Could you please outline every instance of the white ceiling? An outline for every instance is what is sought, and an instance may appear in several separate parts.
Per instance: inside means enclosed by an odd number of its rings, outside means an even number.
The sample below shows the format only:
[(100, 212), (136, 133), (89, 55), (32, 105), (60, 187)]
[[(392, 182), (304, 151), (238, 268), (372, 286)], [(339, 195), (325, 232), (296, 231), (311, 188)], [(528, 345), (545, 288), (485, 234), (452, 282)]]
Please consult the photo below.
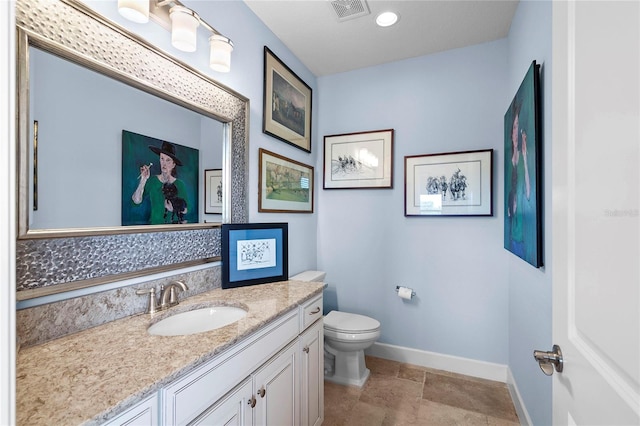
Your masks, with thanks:
[[(340, 22), (330, 0), (245, 0), (246, 4), (266, 25), (307, 67), (315, 76), (323, 76), (472, 45), (499, 39), (507, 36), (519, 0), (368, 0), (367, 4), (370, 11), (368, 15)], [(399, 21), (392, 27), (382, 28), (375, 25), (375, 18), (379, 13), (391, 9), (400, 15)], [(355, 0), (343, 0), (347, 3)]]

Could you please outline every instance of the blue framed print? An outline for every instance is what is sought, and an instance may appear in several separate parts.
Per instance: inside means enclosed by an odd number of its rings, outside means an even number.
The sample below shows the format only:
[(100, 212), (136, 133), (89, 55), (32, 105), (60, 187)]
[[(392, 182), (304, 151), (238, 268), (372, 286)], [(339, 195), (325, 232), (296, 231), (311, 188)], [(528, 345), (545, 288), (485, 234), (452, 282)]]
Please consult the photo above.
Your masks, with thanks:
[(288, 280), (288, 223), (249, 223), (247, 224), (222, 224), (221, 230), (222, 238), (222, 288), (225, 289)]

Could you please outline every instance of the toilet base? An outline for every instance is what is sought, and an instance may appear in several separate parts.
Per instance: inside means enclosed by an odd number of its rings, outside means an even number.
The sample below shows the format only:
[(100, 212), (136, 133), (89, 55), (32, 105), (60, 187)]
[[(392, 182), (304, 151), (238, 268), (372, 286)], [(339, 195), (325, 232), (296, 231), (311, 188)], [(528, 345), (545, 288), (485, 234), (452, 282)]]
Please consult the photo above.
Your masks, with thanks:
[(368, 379), (370, 374), (370, 370), (365, 368), (365, 373), (362, 377), (358, 379), (348, 378), (343, 377), (334, 375), (325, 375), (323, 380), (342, 385), (348, 385), (362, 388)]
[(335, 356), (334, 375), (325, 375), (325, 380), (343, 385), (350, 385), (360, 387), (364, 386), (370, 374), (370, 370), (366, 367), (365, 362), (364, 351), (360, 350), (347, 352), (338, 351), (329, 349)]

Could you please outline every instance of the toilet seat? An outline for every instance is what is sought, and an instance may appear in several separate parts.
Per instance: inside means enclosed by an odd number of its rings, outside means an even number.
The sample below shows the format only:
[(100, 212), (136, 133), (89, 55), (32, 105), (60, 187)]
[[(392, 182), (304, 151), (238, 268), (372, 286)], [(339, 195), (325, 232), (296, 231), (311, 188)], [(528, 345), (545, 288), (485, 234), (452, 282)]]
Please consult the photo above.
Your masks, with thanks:
[(365, 340), (370, 336), (374, 337), (379, 336), (380, 326), (379, 321), (363, 315), (356, 314), (337, 311), (332, 311), (324, 317), (324, 329), (326, 335), (344, 335), (340, 337), (351, 340)]
[(369, 341), (373, 341), (377, 340), (380, 336), (380, 330), (375, 331), (365, 332), (360, 333), (346, 332), (341, 332), (328, 329), (324, 330), (325, 339), (328, 338), (340, 342), (346, 342)]

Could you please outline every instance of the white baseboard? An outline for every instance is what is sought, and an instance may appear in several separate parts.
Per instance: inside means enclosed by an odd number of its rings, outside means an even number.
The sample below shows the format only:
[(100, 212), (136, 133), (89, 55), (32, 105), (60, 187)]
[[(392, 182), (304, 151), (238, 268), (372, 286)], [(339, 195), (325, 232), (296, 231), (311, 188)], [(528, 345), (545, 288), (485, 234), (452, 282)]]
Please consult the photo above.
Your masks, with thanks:
[(510, 395), (515, 407), (518, 418), (521, 426), (529, 426), (533, 424), (519, 392), (517, 385), (510, 369), (508, 367), (508, 375), (507, 384)]
[(443, 370), (464, 375), (507, 383), (508, 368), (506, 365), (493, 363), (437, 353), (392, 345), (377, 342), (364, 352), (372, 356), (435, 369)]

